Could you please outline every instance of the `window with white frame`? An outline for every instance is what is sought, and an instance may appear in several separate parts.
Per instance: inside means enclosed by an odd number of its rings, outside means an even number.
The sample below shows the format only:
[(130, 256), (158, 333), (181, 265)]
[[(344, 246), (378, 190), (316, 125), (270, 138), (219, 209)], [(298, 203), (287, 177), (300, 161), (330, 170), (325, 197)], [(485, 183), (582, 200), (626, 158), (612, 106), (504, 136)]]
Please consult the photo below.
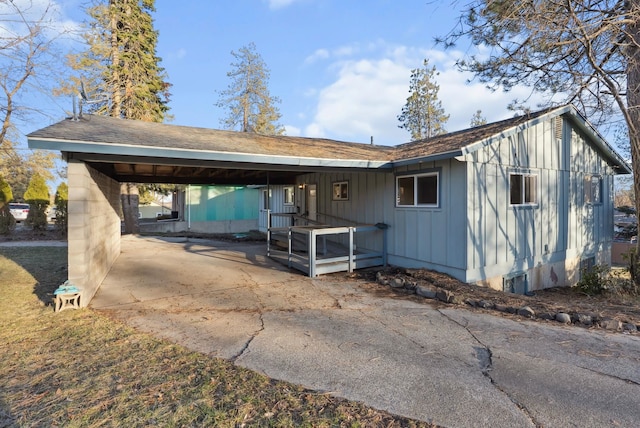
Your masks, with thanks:
[(345, 200), (349, 200), (349, 181), (342, 181), (340, 182), (334, 182), (333, 185), (332, 195), (332, 199), (338, 201)]
[(534, 205), (538, 203), (537, 196), (537, 174), (529, 173), (510, 173), (510, 205)]
[(429, 207), (439, 207), (439, 172), (433, 172), (431, 173), (403, 176), (396, 177), (396, 205), (399, 207), (422, 206)]
[(282, 203), (286, 206), (289, 206), (294, 205), (294, 186), (287, 186), (283, 188), (283, 198), (284, 202)]
[(585, 180), (585, 203), (590, 204), (602, 204), (602, 180), (601, 176), (594, 175), (592, 176), (587, 176)]

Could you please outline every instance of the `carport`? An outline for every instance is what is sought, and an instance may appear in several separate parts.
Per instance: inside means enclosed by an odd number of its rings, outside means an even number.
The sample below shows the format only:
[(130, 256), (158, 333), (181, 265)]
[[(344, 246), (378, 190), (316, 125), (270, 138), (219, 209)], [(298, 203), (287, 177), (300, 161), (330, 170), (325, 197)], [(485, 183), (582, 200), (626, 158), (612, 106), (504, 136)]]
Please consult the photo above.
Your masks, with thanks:
[(89, 303), (120, 253), (121, 218), (120, 195), (121, 183), (220, 184), (241, 185), (295, 184), (298, 175), (314, 172), (340, 172), (367, 171), (390, 172), (393, 148), (313, 138), (278, 136), (266, 136), (248, 133), (179, 126), (90, 115), (68, 118), (27, 135), (29, 148), (60, 151), (68, 164), (69, 205), (68, 234), (68, 264), (69, 280), (84, 290), (83, 307)]

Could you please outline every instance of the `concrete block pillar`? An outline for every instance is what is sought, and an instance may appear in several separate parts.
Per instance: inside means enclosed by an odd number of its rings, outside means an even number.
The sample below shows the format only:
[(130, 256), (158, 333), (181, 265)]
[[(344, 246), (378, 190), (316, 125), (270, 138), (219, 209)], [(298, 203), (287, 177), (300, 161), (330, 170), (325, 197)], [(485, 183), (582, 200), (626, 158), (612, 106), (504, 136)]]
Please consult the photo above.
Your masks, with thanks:
[(68, 166), (69, 199), (68, 204), (68, 264), (69, 280), (83, 291), (81, 306), (87, 306), (120, 253), (120, 209), (119, 196), (120, 186), (118, 182), (99, 172), (83, 162), (70, 159)]

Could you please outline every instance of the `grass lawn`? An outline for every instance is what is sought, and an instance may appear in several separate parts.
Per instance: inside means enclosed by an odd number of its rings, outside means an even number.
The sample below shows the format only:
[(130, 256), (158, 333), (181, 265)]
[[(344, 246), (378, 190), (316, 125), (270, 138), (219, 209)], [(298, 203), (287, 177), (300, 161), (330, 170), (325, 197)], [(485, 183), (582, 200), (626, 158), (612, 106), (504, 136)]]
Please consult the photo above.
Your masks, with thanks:
[(307, 427), (430, 427), (434, 425), (401, 418), (355, 403), (268, 378), (220, 359), (210, 357), (136, 331), (88, 309), (53, 312), (51, 300), (53, 290), (67, 279), (65, 247), (0, 247), (0, 393), (0, 427), (128, 427), (151, 426), (174, 427), (194, 426), (239, 427), (244, 426)]

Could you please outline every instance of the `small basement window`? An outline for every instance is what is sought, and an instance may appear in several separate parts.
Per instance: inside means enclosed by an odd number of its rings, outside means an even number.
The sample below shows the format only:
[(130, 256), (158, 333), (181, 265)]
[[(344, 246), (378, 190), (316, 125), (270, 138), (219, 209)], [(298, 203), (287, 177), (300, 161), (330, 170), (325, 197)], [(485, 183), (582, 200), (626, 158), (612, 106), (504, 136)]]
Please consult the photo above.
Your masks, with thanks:
[(537, 174), (526, 173), (510, 173), (510, 205), (533, 205), (537, 204)]
[(519, 273), (503, 277), (503, 291), (518, 294), (524, 295), (528, 292), (527, 275), (526, 273)]
[(396, 180), (396, 205), (400, 207), (413, 206), (439, 207), (439, 172), (407, 176), (399, 176)]

